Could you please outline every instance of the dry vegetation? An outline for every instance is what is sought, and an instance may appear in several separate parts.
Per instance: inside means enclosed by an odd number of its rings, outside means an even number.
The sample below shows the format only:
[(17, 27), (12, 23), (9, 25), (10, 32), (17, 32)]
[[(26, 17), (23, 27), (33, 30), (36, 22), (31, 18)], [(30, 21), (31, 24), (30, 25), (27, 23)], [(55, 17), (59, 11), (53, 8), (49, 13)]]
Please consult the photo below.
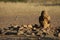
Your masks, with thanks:
[(42, 6), (37, 3), (17, 3), (19, 2), (15, 3), (7, 2), (8, 3), (0, 2), (0, 27), (6, 27), (10, 25), (11, 24), (17, 25), (15, 24), (19, 25), (26, 24), (39, 24), (39, 19), (38, 19), (42, 10), (47, 10), (49, 15), (51, 16), (51, 23), (52, 27), (59, 27), (60, 25), (60, 6)]
[(38, 19), (42, 10), (47, 10), (48, 11), (48, 15), (49, 13), (51, 17), (51, 22), (53, 26), (54, 24), (54, 28), (56, 26), (60, 26), (59, 23), (60, 25), (60, 20), (59, 22), (60, 18), (60, 6), (40, 6), (39, 4), (33, 3), (12, 3), (8, 2), (10, 3), (6, 2), (8, 3), (0, 2), (0, 26), (2, 27), (3, 26), (4, 27), (10, 24), (19, 24), (17, 25), (26, 24), (39, 24), (39, 23)]

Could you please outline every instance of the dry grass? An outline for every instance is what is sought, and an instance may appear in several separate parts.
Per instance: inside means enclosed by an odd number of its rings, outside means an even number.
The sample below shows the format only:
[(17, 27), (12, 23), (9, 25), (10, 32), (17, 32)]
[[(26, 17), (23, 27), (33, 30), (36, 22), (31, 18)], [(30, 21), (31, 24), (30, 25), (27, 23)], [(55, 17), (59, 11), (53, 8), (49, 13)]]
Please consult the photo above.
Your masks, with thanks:
[(54, 26), (59, 26), (60, 22), (60, 6), (40, 6), (39, 4), (31, 3), (10, 3), (6, 2), (8, 3), (0, 2), (0, 26), (3, 27), (8, 26), (10, 24), (15, 24), (13, 25), (19, 24), (17, 25), (26, 24), (36, 24), (34, 23), (38, 24), (39, 24), (39, 23), (38, 19), (40, 14), (42, 10), (47, 10), (50, 15), (52, 19), (51, 20), (51, 24)]

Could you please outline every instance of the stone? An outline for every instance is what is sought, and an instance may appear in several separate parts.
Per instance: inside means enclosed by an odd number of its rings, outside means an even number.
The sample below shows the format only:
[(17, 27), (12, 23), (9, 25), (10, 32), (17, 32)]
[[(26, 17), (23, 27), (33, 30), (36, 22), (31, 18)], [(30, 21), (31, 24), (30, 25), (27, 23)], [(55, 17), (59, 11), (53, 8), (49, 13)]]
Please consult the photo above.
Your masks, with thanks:
[(36, 36), (35, 33), (32, 33), (32, 36)]
[(21, 25), (21, 27), (27, 28), (27, 25)]
[(19, 30), (23, 30), (24, 28), (25, 27), (21, 27), (20, 29), (19, 27)]
[(28, 25), (28, 28), (32, 28), (32, 25)]
[(60, 33), (58, 33), (58, 37), (60, 37)]
[(17, 35), (23, 35), (25, 33), (23, 31), (19, 31)]
[(39, 32), (35, 35), (39, 36), (43, 36), (42, 35), (43, 32), (41, 31), (37, 31)]

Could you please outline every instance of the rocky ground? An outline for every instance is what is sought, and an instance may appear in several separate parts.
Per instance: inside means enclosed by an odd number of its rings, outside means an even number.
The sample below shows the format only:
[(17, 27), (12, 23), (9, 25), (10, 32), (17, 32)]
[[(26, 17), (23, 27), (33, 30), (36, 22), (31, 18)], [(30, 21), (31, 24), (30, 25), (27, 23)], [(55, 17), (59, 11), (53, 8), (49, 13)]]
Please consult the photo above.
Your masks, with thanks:
[(17, 26), (19, 25), (13, 26), (11, 24), (11, 26), (1, 29), (0, 30), (0, 37), (1, 39), (0, 40), (9, 40), (7, 39), (12, 40), (21, 40), (19, 39), (24, 40), (59, 40), (60, 36), (60, 27), (54, 29), (50, 28), (46, 29), (48, 30), (41, 28), (40, 29), (40, 25), (39, 27), (36, 23), (35, 25), (25, 25)]
[[(59, 27), (60, 27), (60, 6), (42, 6), (38, 4), (31, 3), (31, 4), (30, 3), (8, 3), (8, 2), (7, 3), (3, 3), (3, 2), (0, 3), (0, 40), (8, 40), (9, 39), (9, 40), (15, 40), (16, 39), (16, 40), (20, 40), (21, 39), (21, 40), (59, 40), (60, 39), (60, 28)], [(51, 27), (50, 28), (47, 28), (47, 30), (45, 29), (44, 30), (40, 28), (40, 25), (39, 25), (39, 17), (42, 10), (47, 10), (48, 11), (48, 13), (51, 16)], [(10, 24), (13, 24), (13, 27)], [(24, 25), (24, 24), (27, 24), (27, 25)], [(35, 24), (37, 24), (35, 25)], [(18, 25), (16, 26), (16, 25)], [(22, 25), (23, 24), (23, 25)], [(30, 25), (31, 24), (31, 25)], [(18, 26), (18, 27), (17, 26)], [(11, 36), (10, 36), (11, 35)], [(22, 36), (21, 36), (22, 35)]]

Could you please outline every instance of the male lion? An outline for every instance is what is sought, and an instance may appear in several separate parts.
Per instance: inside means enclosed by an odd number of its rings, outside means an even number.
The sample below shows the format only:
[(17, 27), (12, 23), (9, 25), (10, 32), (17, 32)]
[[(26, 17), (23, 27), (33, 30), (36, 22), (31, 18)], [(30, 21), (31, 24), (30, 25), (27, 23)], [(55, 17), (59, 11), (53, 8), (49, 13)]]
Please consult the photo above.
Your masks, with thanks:
[(46, 11), (42, 11), (41, 14), (41, 16), (39, 18), (40, 27), (45, 28), (43, 29), (49, 28), (50, 24), (50, 17), (47, 13)]

